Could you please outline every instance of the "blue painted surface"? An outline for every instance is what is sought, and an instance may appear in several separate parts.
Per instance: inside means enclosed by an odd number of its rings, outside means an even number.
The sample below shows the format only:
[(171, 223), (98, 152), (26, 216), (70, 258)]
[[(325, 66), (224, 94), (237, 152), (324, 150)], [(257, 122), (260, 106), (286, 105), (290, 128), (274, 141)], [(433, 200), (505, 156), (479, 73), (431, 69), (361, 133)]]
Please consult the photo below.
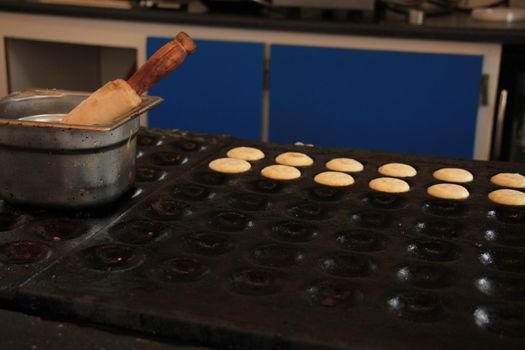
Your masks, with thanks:
[(480, 85), (482, 70), (482, 56), (452, 55), (341, 49), (274, 45), (271, 50), (270, 111), (270, 138), (272, 142), (286, 143), (301, 141), (323, 146), (349, 147), (464, 158), (472, 158), (473, 152)]
[[(163, 97), (165, 101), (149, 112), (149, 126), (163, 128), (175, 128), (201, 132), (220, 134), (225, 133), (247, 139), (259, 140), (261, 135), (261, 122), (263, 75), (263, 44), (196, 40), (197, 52), (186, 59), (182, 66), (149, 90), (149, 94)], [(166, 38), (147, 38), (147, 52), (148, 58), (163, 45), (170, 40)]]

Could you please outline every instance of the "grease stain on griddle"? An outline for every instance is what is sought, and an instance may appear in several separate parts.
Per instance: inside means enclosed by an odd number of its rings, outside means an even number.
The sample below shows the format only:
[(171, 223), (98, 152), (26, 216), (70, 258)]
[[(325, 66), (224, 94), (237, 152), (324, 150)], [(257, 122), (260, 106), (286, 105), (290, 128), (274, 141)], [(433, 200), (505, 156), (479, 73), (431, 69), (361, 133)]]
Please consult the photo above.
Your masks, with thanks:
[(136, 169), (136, 181), (141, 182), (153, 182), (162, 180), (166, 175), (166, 173), (162, 170), (156, 168), (145, 166), (138, 166)]
[(525, 224), (525, 208), (519, 207), (510, 207), (499, 206), (501, 207), (496, 207), (488, 211), (488, 218), (494, 218), (499, 221), (503, 223), (514, 224)]
[(200, 151), (204, 149), (202, 142), (196, 140), (186, 139), (181, 139), (174, 142), (173, 141), (173, 146), (178, 149), (185, 152), (196, 152)]
[(158, 152), (151, 155), (152, 160), (154, 164), (161, 166), (174, 166), (181, 165), (187, 162), (188, 158), (185, 156), (179, 153), (173, 152)]
[(321, 201), (337, 201), (342, 199), (346, 192), (340, 189), (326, 186), (313, 186), (305, 190), (307, 194), (311, 199)]
[(274, 194), (281, 193), (287, 186), (286, 184), (276, 181), (265, 179), (256, 180), (248, 183), (248, 187), (253, 191), (267, 194)]
[(82, 222), (78, 220), (58, 219), (50, 219), (39, 223), (34, 229), (35, 234), (41, 238), (51, 241), (59, 241), (75, 239), (88, 231), (87, 226)]
[(230, 178), (231, 177), (226, 174), (224, 174), (215, 172), (207, 171), (201, 171), (193, 174), (193, 178), (198, 182), (204, 185), (217, 186), (221, 186), (227, 184)]
[(140, 134), (137, 137), (137, 142), (138, 146), (144, 147), (148, 147), (157, 146), (161, 144), (161, 139), (158, 137), (150, 135)]
[(393, 221), (392, 215), (385, 212), (379, 211), (370, 210), (361, 211), (356, 213), (351, 214), (351, 218), (353, 222), (359, 225), (372, 228), (386, 228), (390, 226)]
[(12, 230), (19, 226), (23, 223), (23, 216), (14, 212), (6, 211), (0, 211), (0, 232), (3, 231), (7, 231)]
[(423, 206), (423, 210), (431, 214), (442, 216), (460, 216), (464, 215), (466, 210), (464, 202), (451, 200), (434, 199), (426, 202)]
[(10, 242), (0, 245), (0, 262), (7, 265), (14, 264), (32, 264), (43, 260), (50, 255), (50, 250), (48, 246), (39, 242), (28, 240), (21, 240)]

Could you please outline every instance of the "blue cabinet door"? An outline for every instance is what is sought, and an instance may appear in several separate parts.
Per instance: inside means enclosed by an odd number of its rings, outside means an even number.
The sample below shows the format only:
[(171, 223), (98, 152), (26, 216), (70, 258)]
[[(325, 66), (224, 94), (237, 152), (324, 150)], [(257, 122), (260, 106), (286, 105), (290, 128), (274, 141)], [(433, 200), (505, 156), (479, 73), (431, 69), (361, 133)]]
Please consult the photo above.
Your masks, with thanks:
[[(148, 125), (152, 127), (167, 128), (175, 128), (193, 131), (220, 134), (228, 134), (247, 139), (259, 140), (261, 136), (261, 122), (263, 75), (263, 44), (215, 41), (196, 40), (197, 51), (186, 59), (182, 66), (150, 89), (148, 94), (162, 97), (166, 100), (148, 113)], [(170, 40), (166, 38), (147, 38), (147, 52), (148, 58), (163, 45)]]
[(464, 158), (472, 158), (473, 154), (479, 94), (482, 71), (482, 56), (415, 53), (274, 45), (271, 49), (270, 92), (270, 141), (284, 143), (300, 141), (323, 146), (349, 147)]

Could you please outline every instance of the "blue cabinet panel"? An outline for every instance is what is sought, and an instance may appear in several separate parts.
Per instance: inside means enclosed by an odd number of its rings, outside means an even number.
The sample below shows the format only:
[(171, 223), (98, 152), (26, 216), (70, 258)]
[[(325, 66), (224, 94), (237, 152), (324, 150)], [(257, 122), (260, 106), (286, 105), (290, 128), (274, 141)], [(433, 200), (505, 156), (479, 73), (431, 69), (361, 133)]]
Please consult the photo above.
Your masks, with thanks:
[(271, 50), (270, 105), (270, 141), (285, 143), (301, 141), (323, 146), (349, 147), (465, 158), (472, 158), (473, 153), (482, 67), (482, 56), (433, 54), (360, 50), (274, 45)]
[[(148, 113), (148, 122), (150, 127), (174, 128), (211, 133), (224, 133), (248, 139), (259, 140), (261, 136), (261, 122), (263, 75), (263, 44), (196, 40), (197, 51), (184, 62), (182, 66), (149, 90), (149, 94), (163, 97), (165, 101)], [(147, 38), (147, 52), (148, 58), (170, 39), (164, 38)]]

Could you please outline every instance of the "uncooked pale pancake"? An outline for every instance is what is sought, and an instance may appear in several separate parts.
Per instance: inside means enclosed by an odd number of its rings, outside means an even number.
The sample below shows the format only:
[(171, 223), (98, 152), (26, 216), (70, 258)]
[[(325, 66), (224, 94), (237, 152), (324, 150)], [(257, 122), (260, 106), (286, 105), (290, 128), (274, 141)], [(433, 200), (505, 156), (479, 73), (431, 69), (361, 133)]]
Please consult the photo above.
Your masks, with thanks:
[(261, 170), (261, 175), (267, 178), (278, 180), (290, 180), (299, 178), (301, 176), (301, 172), (297, 168), (289, 166), (283, 165), (271, 165), (266, 167)]
[(243, 173), (251, 169), (251, 165), (247, 161), (238, 159), (228, 158), (221, 158), (213, 160), (209, 164), (209, 168), (215, 171), (222, 173), (232, 174)]
[(388, 177), (382, 177), (374, 179), (369, 182), (369, 187), (376, 191), (388, 193), (401, 193), (410, 191), (410, 186), (404, 180)]
[(473, 179), (473, 174), (468, 171), (464, 169), (458, 168), (442, 168), (437, 170), (433, 173), (433, 177), (440, 181), (451, 182), (462, 183), (471, 182)]
[(433, 185), (427, 188), (427, 193), (432, 196), (443, 199), (459, 200), (468, 198), (469, 194), (468, 190), (464, 187), (456, 184), (450, 184), (445, 183)]
[(490, 192), (488, 196), (490, 200), (496, 203), (504, 205), (515, 206), (525, 206), (525, 193), (516, 190), (506, 189), (501, 189)]
[(499, 173), (499, 174), (492, 176), (490, 180), (493, 184), (504, 187), (519, 188), (525, 188), (525, 176), (518, 173)]
[(250, 147), (235, 147), (237, 148), (230, 149), (227, 153), (228, 158), (232, 158), (250, 161), (254, 161), (262, 159), (265, 157), (264, 153), (260, 150), (256, 148)]
[(307, 155), (303, 153), (295, 152), (286, 152), (281, 154), (276, 157), (276, 162), (282, 165), (295, 166), (309, 166), (314, 163), (313, 159)]
[(329, 169), (334, 171), (345, 172), (361, 172), (364, 168), (363, 164), (358, 161), (354, 159), (348, 158), (335, 158), (326, 163), (325, 166)]
[(414, 177), (417, 173), (416, 169), (409, 165), (401, 163), (387, 163), (378, 168), (378, 172), (383, 175), (393, 177)]
[(316, 175), (314, 179), (315, 182), (322, 185), (337, 187), (348, 186), (352, 185), (355, 182), (352, 176), (341, 172), (327, 171), (329, 172), (323, 172)]

